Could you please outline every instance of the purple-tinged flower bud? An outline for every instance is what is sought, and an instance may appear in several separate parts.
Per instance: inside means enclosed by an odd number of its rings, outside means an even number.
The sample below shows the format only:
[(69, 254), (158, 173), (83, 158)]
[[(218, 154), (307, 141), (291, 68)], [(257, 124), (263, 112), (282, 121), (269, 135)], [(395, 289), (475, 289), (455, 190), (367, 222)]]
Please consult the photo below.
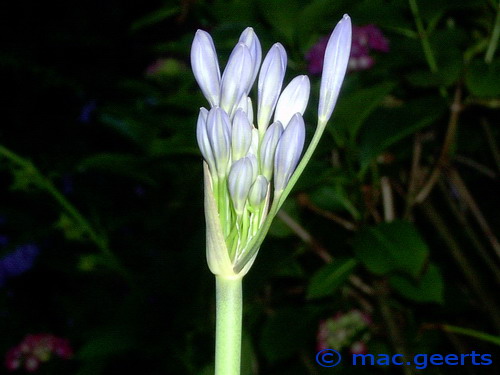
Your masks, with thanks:
[(249, 191), (252, 185), (254, 176), (254, 167), (252, 161), (247, 156), (235, 162), (231, 167), (228, 178), (228, 188), (235, 210), (238, 215), (242, 214), (245, 206)]
[(350, 54), (352, 29), (349, 15), (344, 15), (341, 21), (337, 24), (330, 37), (326, 48), (321, 81), (320, 94), (318, 113), (319, 123), (324, 126), (330, 118), (336, 103), (348, 64)]
[(220, 98), (220, 86), (221, 76), (216, 52), (214, 44), (210, 34), (202, 30), (198, 30), (193, 41), (191, 51), (191, 63), (194, 76), (204, 95), (212, 107), (219, 104)]
[(280, 43), (276, 43), (272, 47), (264, 59), (259, 76), (258, 85), (258, 110), (257, 121), (260, 134), (264, 134), (276, 105), (282, 87), (287, 61), (286, 51)]
[(308, 103), (310, 91), (310, 83), (309, 79), (305, 74), (294, 78), (287, 86), (280, 95), (276, 108), (274, 117), (274, 121), (280, 121), (285, 127), (295, 113), (299, 113), (303, 115)]
[(249, 149), (252, 141), (252, 127), (248, 120), (247, 114), (241, 109), (238, 109), (234, 115), (232, 129), (231, 133), (232, 139), (231, 138), (232, 158), (233, 162), (238, 160), (242, 158), (247, 155)]
[(258, 154), (259, 146), (259, 134), (258, 129), (257, 129), (254, 127), (252, 127), (252, 139), (250, 148), (248, 152), (250, 154), (256, 155)]
[(243, 32), (240, 37), (239, 42), (245, 44), (248, 48), (252, 57), (253, 61), (253, 71), (251, 80), (247, 92), (249, 92), (257, 76), (259, 68), (261, 63), (262, 57), (262, 51), (260, 42), (257, 36), (254, 31), (252, 27), (247, 27)]
[(263, 138), (262, 143), (260, 149), (260, 170), (261, 174), (265, 176), (268, 181), (270, 181), (272, 177), (273, 173), (273, 168), (276, 148), (281, 137), (283, 133), (283, 126), (279, 121), (272, 124), (267, 130)]
[(247, 46), (243, 43), (239, 43), (233, 50), (230, 56), (222, 77), (221, 86), (221, 95), (220, 106), (232, 117), (242, 97), (248, 94), (249, 87), (253, 72), (253, 59)]
[(258, 208), (264, 201), (266, 197), (268, 188), (268, 180), (262, 175), (258, 175), (249, 192), (248, 199), (249, 204), (253, 208)]
[(213, 107), (208, 114), (207, 123), (207, 132), (214, 158), (218, 176), (223, 177), (227, 174), (228, 164), (230, 159), (231, 149), (231, 133), (229, 117), (225, 111), (219, 107)]
[(279, 192), (284, 190), (300, 159), (305, 140), (305, 125), (301, 114), (298, 113), (293, 116), (279, 140), (276, 150), (274, 162), (274, 181), (275, 191)]
[(253, 106), (252, 101), (249, 96), (248, 98), (247, 96), (247, 108), (246, 112), (248, 117), (249, 123), (253, 125), (254, 117)]
[(198, 116), (196, 133), (198, 145), (202, 155), (209, 166), (212, 174), (216, 174), (215, 160), (211, 146), (210, 141), (208, 136), (207, 127), (208, 110), (202, 107)]

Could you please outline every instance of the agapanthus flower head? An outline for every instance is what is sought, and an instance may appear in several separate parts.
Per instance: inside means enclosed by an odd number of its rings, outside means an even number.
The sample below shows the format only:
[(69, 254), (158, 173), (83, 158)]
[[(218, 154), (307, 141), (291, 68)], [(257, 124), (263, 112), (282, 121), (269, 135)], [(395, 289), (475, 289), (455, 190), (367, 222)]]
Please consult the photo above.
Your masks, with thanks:
[[(303, 116), (310, 97), (310, 84), (308, 76), (300, 75), (292, 79), (283, 89), (287, 63), (287, 55), (284, 47), (278, 42), (273, 45), (263, 59), (260, 41), (252, 28), (247, 28), (242, 33), (229, 58), (227, 65), (221, 75), (214, 42), (208, 33), (200, 30), (196, 32), (191, 51), (191, 64), (195, 78), (208, 102), (210, 108), (201, 108), (197, 123), (197, 139), (200, 150), (205, 160), (205, 213), (207, 225), (207, 258), (210, 269), (214, 274), (229, 278), (242, 277), (250, 268), (272, 219), (293, 185), (292, 178), (302, 157), (306, 131)], [(351, 43), (351, 25), (349, 17), (345, 15), (334, 30), (329, 40), (321, 88), (317, 130), (315, 136), (319, 137), (331, 115), (346, 71)], [(257, 83), (257, 99), (252, 101), (249, 96), (255, 80)], [(257, 103), (256, 111), (251, 103)]]
[(10, 371), (18, 370), (23, 367), (28, 372), (35, 372), (39, 367), (41, 363), (49, 361), (52, 356), (55, 355), (63, 359), (70, 359), (73, 355), (73, 350), (67, 339), (61, 338), (51, 334), (42, 333), (28, 335), (23, 339), (21, 343), (9, 350), (6, 355), (5, 362), (6, 368)]
[[(383, 52), (385, 53), (389, 52), (389, 44), (388, 40), (376, 25), (371, 24), (362, 26), (352, 26), (352, 44), (348, 67), (350, 71), (358, 71), (370, 69), (375, 63), (375, 59), (370, 53), (373, 51)], [(323, 67), (323, 62), (328, 41), (328, 37), (323, 37), (306, 53), (306, 58), (308, 62), (308, 69), (311, 74), (317, 75), (321, 74)]]

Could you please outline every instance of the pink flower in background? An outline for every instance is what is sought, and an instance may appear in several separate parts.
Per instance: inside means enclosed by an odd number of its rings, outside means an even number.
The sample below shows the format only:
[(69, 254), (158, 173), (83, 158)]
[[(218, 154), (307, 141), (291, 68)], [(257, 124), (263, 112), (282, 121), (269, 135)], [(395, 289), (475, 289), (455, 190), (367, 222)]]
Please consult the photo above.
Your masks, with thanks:
[[(372, 67), (375, 62), (374, 58), (370, 55), (371, 50), (387, 53), (389, 50), (389, 43), (379, 28), (372, 24), (362, 26), (353, 26), (352, 33), (352, 44), (350, 58), (348, 67), (350, 71), (355, 71), (366, 70)], [(326, 47), (328, 40), (328, 36), (322, 38), (306, 53), (306, 59), (308, 62), (308, 69), (311, 74), (319, 75), (322, 71), (322, 66)]]
[(359, 310), (352, 310), (346, 313), (339, 312), (333, 317), (320, 321), (317, 337), (317, 350), (330, 349), (339, 350), (347, 349), (354, 354), (363, 354), (367, 352), (367, 343), (370, 338), (369, 327), (371, 323), (371, 317), (367, 314)]
[(37, 334), (33, 335), (27, 335), (20, 344), (12, 348), (6, 353), (5, 364), (9, 371), (13, 371), (24, 367), (25, 370), (29, 372), (35, 372), (39, 367), (42, 362), (47, 362), (51, 357), (54, 354), (63, 359), (70, 359), (73, 355), (73, 351), (68, 340), (49, 334)]

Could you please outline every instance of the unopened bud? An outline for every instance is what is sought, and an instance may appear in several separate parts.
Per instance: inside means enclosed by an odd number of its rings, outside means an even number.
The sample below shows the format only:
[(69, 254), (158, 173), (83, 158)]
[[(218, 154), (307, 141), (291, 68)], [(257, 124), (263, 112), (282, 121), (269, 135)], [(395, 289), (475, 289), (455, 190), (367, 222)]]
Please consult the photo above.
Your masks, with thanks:
[(268, 181), (270, 181), (272, 177), (273, 173), (273, 168), (276, 149), (281, 136), (283, 132), (283, 126), (279, 121), (272, 124), (267, 130), (263, 138), (262, 143), (260, 149), (260, 170), (261, 174), (265, 176)]
[(276, 151), (274, 162), (274, 181), (275, 191), (278, 192), (284, 190), (300, 159), (305, 140), (305, 126), (304, 121), (301, 115), (298, 113), (293, 116), (285, 130), (280, 138)]
[(299, 113), (303, 115), (308, 103), (310, 92), (310, 83), (309, 79), (305, 74), (294, 78), (287, 86), (280, 95), (275, 112), (274, 121), (280, 121), (285, 128), (286, 126), (294, 114)]
[(285, 73), (287, 58), (286, 51), (280, 43), (275, 43), (264, 59), (259, 76), (258, 83), (258, 112), (257, 121), (260, 134), (264, 134), (276, 105), (281, 89)]
[(262, 175), (258, 175), (249, 192), (248, 199), (249, 203), (252, 208), (257, 208), (261, 206), (265, 199), (267, 194), (268, 186), (268, 180)]
[(237, 214), (240, 215), (243, 213), (250, 188), (252, 187), (254, 173), (252, 161), (247, 157), (237, 160), (232, 166), (228, 178), (228, 186), (230, 195), (233, 202), (234, 208)]
[(227, 173), (228, 164), (230, 159), (231, 145), (230, 120), (226, 112), (219, 107), (213, 107), (208, 114), (207, 123), (207, 132), (213, 154), (218, 175), (223, 178)]
[(221, 76), (216, 52), (214, 44), (210, 34), (202, 30), (198, 30), (193, 41), (191, 51), (191, 63), (193, 72), (196, 80), (206, 98), (212, 106), (219, 105), (220, 97), (220, 86)]

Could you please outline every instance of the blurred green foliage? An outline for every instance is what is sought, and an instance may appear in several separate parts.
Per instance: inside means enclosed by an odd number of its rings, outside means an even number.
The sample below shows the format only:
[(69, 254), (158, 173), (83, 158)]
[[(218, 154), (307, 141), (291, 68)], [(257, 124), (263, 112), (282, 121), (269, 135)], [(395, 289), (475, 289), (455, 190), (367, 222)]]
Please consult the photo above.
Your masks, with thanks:
[[(243, 349), (243, 374), (333, 374), (314, 362), (319, 321), (356, 308), (371, 316), (369, 353), (494, 353), (499, 348), (476, 332), (500, 336), (499, 265), (500, 83), (499, 4), (492, 0), (359, 0), (245, 0), (128, 1), (92, 1), (60, 5), (32, 2), (1, 5), (9, 19), (1, 23), (3, 39), (0, 61), (3, 94), (0, 135), (0, 234), (9, 239), (0, 249), (2, 257), (24, 242), (36, 242), (42, 250), (32, 270), (0, 283), (0, 353), (5, 353), (28, 333), (49, 332), (68, 338), (76, 351), (74, 360), (42, 363), (39, 374), (212, 374), (214, 319), (214, 283), (205, 263), (201, 157), (195, 142), (195, 122), (199, 107), (206, 105), (189, 69), (189, 47), (197, 27), (212, 33), (223, 67), (233, 45), (246, 25), (255, 28), (265, 51), (277, 40), (283, 43), (289, 55), (288, 78), (307, 72), (306, 52), (329, 32), (343, 13), (349, 13), (355, 25), (376, 24), (390, 42), (390, 52), (376, 54), (373, 68), (348, 74), (332, 120), (318, 150), (269, 234), (245, 283), (245, 335)], [(486, 368), (441, 366), (425, 369), (430, 374), (498, 374), (498, 362)], [(335, 367), (335, 374), (416, 373), (411, 367), (349, 367)], [(309, 137), (314, 125), (320, 78), (312, 76), (312, 96), (306, 116)], [(467, 330), (445, 331), (448, 324)]]

